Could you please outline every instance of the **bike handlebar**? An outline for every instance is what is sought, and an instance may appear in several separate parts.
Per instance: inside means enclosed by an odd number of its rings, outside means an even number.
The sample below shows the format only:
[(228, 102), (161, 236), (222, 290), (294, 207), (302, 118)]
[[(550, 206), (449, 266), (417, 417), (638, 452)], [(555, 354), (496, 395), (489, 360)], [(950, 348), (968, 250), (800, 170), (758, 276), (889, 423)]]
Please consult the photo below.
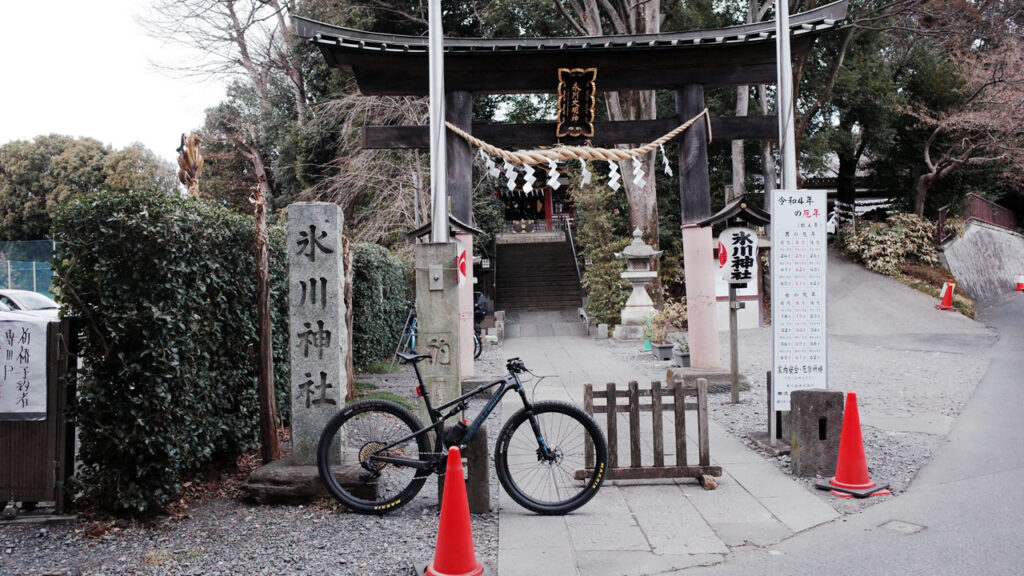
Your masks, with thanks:
[(518, 358), (512, 358), (506, 361), (506, 368), (510, 374), (519, 374), (523, 373), (527, 371), (526, 367), (522, 360)]

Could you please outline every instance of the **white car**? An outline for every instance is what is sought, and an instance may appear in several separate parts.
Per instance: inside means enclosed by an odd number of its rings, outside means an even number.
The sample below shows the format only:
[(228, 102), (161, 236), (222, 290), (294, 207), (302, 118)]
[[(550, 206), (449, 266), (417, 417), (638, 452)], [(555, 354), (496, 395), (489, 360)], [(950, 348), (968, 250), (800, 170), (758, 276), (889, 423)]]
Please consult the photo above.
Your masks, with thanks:
[(14, 311), (54, 321), (59, 320), (59, 305), (54, 301), (45, 295), (25, 290), (5, 289), (0, 291), (0, 302)]

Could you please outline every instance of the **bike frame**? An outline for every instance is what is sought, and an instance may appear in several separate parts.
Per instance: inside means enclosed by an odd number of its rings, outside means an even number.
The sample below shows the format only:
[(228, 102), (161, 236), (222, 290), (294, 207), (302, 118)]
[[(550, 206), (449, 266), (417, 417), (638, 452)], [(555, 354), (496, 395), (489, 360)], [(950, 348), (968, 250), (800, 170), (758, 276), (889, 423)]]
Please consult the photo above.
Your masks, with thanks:
[[(549, 451), (544, 441), (539, 425), (533, 415), (533, 409), (517, 373), (511, 372), (504, 377), (482, 385), (469, 392), (435, 408), (431, 403), (429, 393), (423, 384), (417, 365), (413, 364), (418, 379), (417, 394), (423, 398), (431, 423), (417, 431), (381, 448), (374, 454), (370, 456), (370, 460), (410, 468), (440, 472), (440, 464), (444, 459), (444, 422), (466, 409), (468, 399), (494, 387), (502, 387), (492, 397), (473, 421), (467, 425), (467, 429), (459, 444), (464, 445), (470, 440), (505, 395), (514, 390), (519, 393), (524, 407), (528, 412), (531, 426), (537, 438), (539, 453), (547, 455)], [(408, 441), (423, 433), (435, 431), (434, 451), (437, 456), (429, 460), (420, 460), (382, 455), (395, 446)], [(446, 415), (443, 411), (451, 409)]]

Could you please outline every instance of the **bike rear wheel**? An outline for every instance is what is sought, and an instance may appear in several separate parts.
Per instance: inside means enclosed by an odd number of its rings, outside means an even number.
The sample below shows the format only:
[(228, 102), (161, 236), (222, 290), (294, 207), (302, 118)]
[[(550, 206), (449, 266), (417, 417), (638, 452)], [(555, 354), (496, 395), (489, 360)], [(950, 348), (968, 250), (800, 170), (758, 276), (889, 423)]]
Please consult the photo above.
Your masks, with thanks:
[(582, 506), (594, 496), (602, 483), (607, 461), (607, 449), (604, 435), (591, 417), (574, 405), (562, 402), (538, 402), (533, 405), (532, 415), (538, 425), (545, 449), (534, 430), (530, 420), (531, 412), (522, 409), (514, 414), (500, 430), (495, 452), (495, 466), (499, 481), (511, 498), (528, 510), (545, 515), (565, 514)]
[(414, 434), (423, 427), (417, 417), (399, 404), (388, 400), (370, 399), (349, 404), (330, 420), (322, 433), (317, 450), (318, 474), (333, 497), (355, 512), (366, 514), (382, 514), (407, 503), (418, 493), (430, 471), (375, 460), (373, 456), (385, 456), (425, 461), (429, 460), (430, 444), (426, 433)]

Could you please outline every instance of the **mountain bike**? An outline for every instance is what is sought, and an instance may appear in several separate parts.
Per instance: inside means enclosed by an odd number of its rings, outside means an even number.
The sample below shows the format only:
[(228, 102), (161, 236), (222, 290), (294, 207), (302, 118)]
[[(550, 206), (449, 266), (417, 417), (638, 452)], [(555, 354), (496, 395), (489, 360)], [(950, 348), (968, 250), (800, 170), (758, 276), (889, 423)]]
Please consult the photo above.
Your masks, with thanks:
[[(349, 403), (327, 423), (318, 444), (317, 463), (320, 477), (332, 495), (351, 510), (365, 514), (382, 514), (408, 503), (419, 492), (430, 474), (444, 475), (448, 446), (465, 447), (507, 392), (517, 392), (524, 406), (510, 417), (499, 432), (494, 452), (494, 463), (499, 482), (512, 499), (528, 510), (545, 515), (563, 515), (584, 505), (595, 495), (602, 483), (607, 462), (606, 439), (591, 416), (571, 403), (554, 401), (531, 401), (519, 376), (525, 373), (533, 375), (518, 357), (506, 361), (507, 375), (434, 408), (417, 365), (430, 354), (399, 354), (405, 362), (412, 363), (419, 383), (415, 391), (423, 400), (431, 424), (423, 426), (418, 417), (401, 405), (390, 400), (370, 399)], [(450, 429), (444, 423), (467, 409), (469, 399), (493, 388), (497, 390), (473, 421), (460, 420)]]

